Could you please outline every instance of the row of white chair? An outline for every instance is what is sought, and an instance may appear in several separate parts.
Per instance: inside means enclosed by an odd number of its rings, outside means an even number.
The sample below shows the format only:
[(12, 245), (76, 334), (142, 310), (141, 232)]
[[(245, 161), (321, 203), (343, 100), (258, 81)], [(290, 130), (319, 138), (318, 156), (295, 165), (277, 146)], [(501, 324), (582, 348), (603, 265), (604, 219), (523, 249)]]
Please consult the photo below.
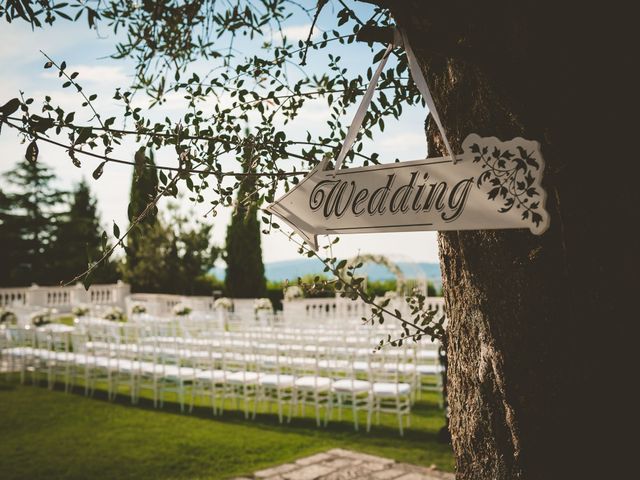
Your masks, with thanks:
[(8, 347), (3, 350), (3, 356), (21, 371), (22, 381), (30, 371), (34, 379), (44, 370), (50, 388), (58, 378), (64, 382), (66, 391), (74, 384), (84, 384), (86, 394), (92, 393), (100, 380), (106, 381), (109, 398), (113, 398), (127, 385), (133, 402), (137, 402), (141, 390), (151, 390), (155, 405), (162, 405), (166, 392), (176, 392), (182, 410), (190, 386), (192, 409), (196, 397), (209, 396), (215, 414), (222, 412), (227, 400), (243, 404), (245, 416), (249, 416), (249, 405), (253, 402), (253, 417), (259, 403), (267, 402), (277, 406), (279, 420), (283, 420), (283, 407), (289, 405), (289, 416), (308, 405), (313, 406), (317, 423), (321, 424), (321, 410), (324, 409), (324, 424), (328, 421), (335, 407), (340, 418), (344, 406), (348, 404), (353, 411), (354, 427), (358, 428), (358, 412), (365, 410), (369, 429), (372, 413), (389, 412), (397, 415), (401, 434), (403, 429), (403, 417), (408, 423), (415, 381), (400, 381), (416, 374), (415, 370), (400, 367), (409, 356), (410, 349), (405, 349), (405, 355), (381, 353), (363, 359), (348, 349), (335, 349), (305, 348), (303, 357), (292, 355), (286, 344), (256, 342), (248, 335), (241, 343), (232, 337), (223, 335), (221, 341), (176, 337), (143, 336), (137, 326), (119, 327), (120, 335), (100, 330), (70, 334), (19, 329), (10, 330)]

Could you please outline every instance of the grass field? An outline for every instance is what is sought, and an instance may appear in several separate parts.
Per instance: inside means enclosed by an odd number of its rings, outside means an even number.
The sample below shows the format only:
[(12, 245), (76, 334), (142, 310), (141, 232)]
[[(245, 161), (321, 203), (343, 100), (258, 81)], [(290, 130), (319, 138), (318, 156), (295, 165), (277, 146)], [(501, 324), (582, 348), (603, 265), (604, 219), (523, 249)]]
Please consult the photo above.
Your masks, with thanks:
[(222, 417), (213, 417), (209, 408), (198, 408), (191, 414), (180, 414), (176, 404), (167, 402), (162, 410), (153, 408), (148, 400), (141, 399), (140, 405), (132, 406), (124, 395), (114, 402), (109, 402), (101, 391), (92, 398), (85, 398), (80, 392), (67, 394), (58, 390), (50, 391), (43, 387), (24, 386), (0, 376), (0, 476), (3, 480), (20, 479), (215, 479), (247, 474), (253, 471), (331, 448), (340, 447), (390, 457), (400, 461), (453, 470), (453, 458), (450, 447), (436, 442), (436, 433), (444, 423), (443, 413), (437, 406), (436, 394), (427, 394), (415, 405), (411, 427), (399, 438), (393, 417), (382, 418), (382, 425), (373, 427), (370, 433), (354, 432), (351, 422), (331, 422), (327, 428), (316, 428), (312, 418), (294, 418), (290, 424), (279, 425), (275, 415), (262, 413), (253, 421), (244, 419), (237, 411), (227, 411)]

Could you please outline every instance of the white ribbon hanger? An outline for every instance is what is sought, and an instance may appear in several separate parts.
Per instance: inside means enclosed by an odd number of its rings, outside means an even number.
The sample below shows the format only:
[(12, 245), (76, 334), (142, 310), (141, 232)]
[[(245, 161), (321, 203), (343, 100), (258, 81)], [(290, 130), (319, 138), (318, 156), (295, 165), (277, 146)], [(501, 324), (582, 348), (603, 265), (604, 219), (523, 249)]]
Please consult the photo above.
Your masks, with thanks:
[(360, 104), (357, 110), (353, 120), (348, 130), (335, 164), (335, 173), (340, 169), (347, 154), (352, 148), (363, 122), (377, 85), (380, 76), (385, 66), (389, 56), (394, 47), (403, 45), (407, 56), (410, 73), (428, 108), (438, 128), (448, 153), (454, 163), (458, 161), (448, 141), (446, 134), (424, 76), (409, 43), (408, 38), (405, 32), (396, 28), (394, 31), (394, 38), (393, 42), (389, 44), (376, 70), (372, 76), (370, 83)]

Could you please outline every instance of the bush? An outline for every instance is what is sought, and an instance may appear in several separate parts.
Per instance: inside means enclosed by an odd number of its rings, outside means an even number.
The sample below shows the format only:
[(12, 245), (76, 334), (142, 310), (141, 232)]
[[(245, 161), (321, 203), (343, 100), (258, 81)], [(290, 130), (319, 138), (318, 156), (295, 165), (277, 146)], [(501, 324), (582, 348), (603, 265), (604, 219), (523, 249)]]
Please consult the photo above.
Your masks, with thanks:
[(367, 281), (366, 284), (366, 290), (368, 294), (377, 297), (383, 297), (387, 291), (391, 291), (395, 292), (397, 287), (397, 283), (395, 279), (391, 279), (389, 280)]
[(428, 280), (427, 287), (427, 295), (430, 297), (442, 296), (442, 292), (441, 288), (438, 292), (433, 282), (429, 281)]
[(9, 310), (0, 309), (0, 324), (13, 324), (17, 323), (17, 317), (15, 313)]
[(104, 316), (103, 318), (107, 320), (120, 322), (124, 322), (126, 319), (124, 313), (120, 308), (116, 307), (112, 307)]
[(46, 308), (39, 311), (31, 315), (31, 323), (36, 327), (38, 327), (50, 324), (53, 320), (53, 315), (58, 312), (51, 309)]
[(212, 274), (206, 274), (196, 278), (193, 282), (192, 289), (192, 295), (211, 296), (215, 290), (224, 291), (224, 282), (220, 280)]
[(267, 292), (266, 296), (271, 302), (273, 306), (274, 311), (283, 310), (283, 305), (282, 303), (284, 295), (282, 283), (273, 282), (269, 282), (267, 286)]
[[(336, 293), (335, 288), (333, 283), (330, 283), (322, 288), (310, 290), (308, 289), (304, 289), (304, 294), (305, 298), (330, 298), (335, 297)], [(307, 274), (300, 278), (300, 284), (311, 285), (316, 284), (332, 280), (324, 274)]]

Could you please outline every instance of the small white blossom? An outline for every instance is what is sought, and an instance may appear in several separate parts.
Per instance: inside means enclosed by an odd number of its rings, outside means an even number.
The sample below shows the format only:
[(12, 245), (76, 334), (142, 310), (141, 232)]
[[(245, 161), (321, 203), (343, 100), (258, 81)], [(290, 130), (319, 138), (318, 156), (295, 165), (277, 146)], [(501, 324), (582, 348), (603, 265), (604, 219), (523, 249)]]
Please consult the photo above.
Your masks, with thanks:
[(192, 310), (191, 308), (186, 305), (182, 303), (178, 303), (173, 307), (173, 311), (174, 315), (179, 316), (186, 316), (190, 314)]
[(220, 297), (214, 301), (214, 308), (217, 309), (229, 310), (233, 307), (233, 303), (232, 300), (226, 297)]
[(262, 310), (267, 310), (272, 311), (273, 309), (272, 303), (271, 303), (270, 299), (266, 298), (259, 298), (255, 300), (254, 305), (254, 309), (255, 311)]
[(294, 285), (286, 288), (284, 295), (284, 299), (287, 301), (290, 301), (298, 298), (302, 298), (304, 295), (303, 289), (298, 286)]

